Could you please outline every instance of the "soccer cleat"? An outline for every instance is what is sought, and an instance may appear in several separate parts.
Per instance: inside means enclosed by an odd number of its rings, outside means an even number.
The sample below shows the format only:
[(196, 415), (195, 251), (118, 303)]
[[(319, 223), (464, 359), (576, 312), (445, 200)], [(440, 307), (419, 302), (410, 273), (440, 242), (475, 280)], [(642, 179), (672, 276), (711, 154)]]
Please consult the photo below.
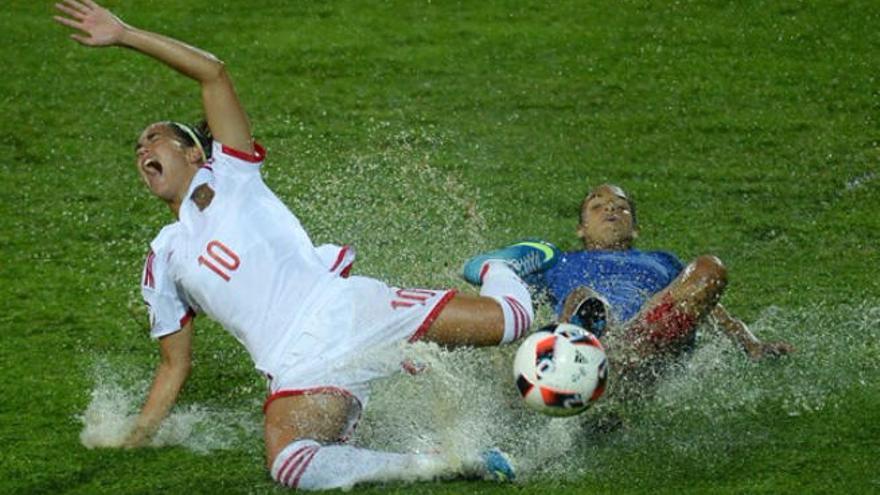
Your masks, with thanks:
[(510, 482), (515, 480), (515, 470), (509, 457), (498, 448), (492, 448), (481, 453), (480, 455), (487, 478), (493, 480), (501, 482)]
[(570, 318), (570, 323), (581, 327), (593, 334), (598, 338), (602, 336), (608, 324), (608, 317), (606, 305), (601, 299), (594, 297), (588, 297), (581, 302), (575, 310)]
[(497, 250), (475, 256), (468, 260), (463, 266), (463, 276), (465, 280), (474, 285), (481, 285), (484, 265), (488, 261), (497, 260), (507, 262), (520, 277), (546, 270), (553, 266), (562, 254), (557, 247), (548, 242), (540, 240), (525, 240)]

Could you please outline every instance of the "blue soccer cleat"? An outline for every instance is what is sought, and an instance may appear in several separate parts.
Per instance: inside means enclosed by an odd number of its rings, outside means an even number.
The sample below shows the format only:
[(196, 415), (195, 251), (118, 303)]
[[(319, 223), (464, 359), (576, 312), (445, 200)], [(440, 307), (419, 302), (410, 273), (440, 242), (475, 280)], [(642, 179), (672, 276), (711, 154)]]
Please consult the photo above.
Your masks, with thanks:
[(468, 260), (463, 266), (463, 276), (465, 280), (474, 285), (482, 285), (483, 265), (488, 261), (497, 260), (506, 262), (521, 277), (546, 270), (553, 266), (561, 256), (560, 250), (551, 243), (538, 239), (521, 241), (501, 249), (478, 255)]
[(480, 455), (487, 478), (493, 480), (501, 482), (510, 482), (515, 480), (515, 470), (509, 457), (498, 448), (492, 448), (481, 453)]

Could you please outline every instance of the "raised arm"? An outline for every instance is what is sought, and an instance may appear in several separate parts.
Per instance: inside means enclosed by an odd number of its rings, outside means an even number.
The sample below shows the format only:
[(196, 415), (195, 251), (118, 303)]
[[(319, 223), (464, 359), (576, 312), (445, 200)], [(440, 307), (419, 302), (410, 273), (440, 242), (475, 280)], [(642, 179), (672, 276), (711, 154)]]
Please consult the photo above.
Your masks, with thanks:
[(164, 63), (184, 75), (200, 83), (205, 116), (214, 137), (225, 145), (250, 153), (254, 151), (249, 121), (239, 101), (223, 62), (211, 54), (177, 40), (130, 26), (92, 0), (66, 0), (55, 7), (66, 15), (55, 16), (55, 21), (83, 32), (71, 34), (71, 38), (84, 45), (94, 47), (121, 46), (133, 49)]

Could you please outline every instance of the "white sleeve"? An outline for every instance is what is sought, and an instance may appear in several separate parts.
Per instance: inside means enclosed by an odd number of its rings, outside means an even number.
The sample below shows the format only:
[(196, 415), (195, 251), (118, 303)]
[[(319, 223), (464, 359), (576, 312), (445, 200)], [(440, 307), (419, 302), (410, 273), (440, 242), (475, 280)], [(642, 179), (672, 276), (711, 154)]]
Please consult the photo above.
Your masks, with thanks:
[(211, 158), (206, 164), (207, 167), (216, 173), (224, 174), (233, 173), (242, 173), (246, 174), (259, 173), (261, 167), (265, 158), (266, 151), (259, 142), (254, 142), (254, 153), (243, 152), (227, 146), (215, 140), (212, 145), (212, 151)]
[(141, 287), (143, 299), (148, 308), (150, 320), (150, 336), (155, 339), (177, 332), (196, 314), (181, 297), (174, 282), (168, 275), (167, 262), (164, 255), (155, 253), (151, 249), (147, 256), (144, 267)]
[(332, 244), (324, 244), (315, 248), (324, 265), (328, 267), (328, 270), (343, 278), (348, 278), (355, 259), (355, 250), (349, 245), (340, 246)]

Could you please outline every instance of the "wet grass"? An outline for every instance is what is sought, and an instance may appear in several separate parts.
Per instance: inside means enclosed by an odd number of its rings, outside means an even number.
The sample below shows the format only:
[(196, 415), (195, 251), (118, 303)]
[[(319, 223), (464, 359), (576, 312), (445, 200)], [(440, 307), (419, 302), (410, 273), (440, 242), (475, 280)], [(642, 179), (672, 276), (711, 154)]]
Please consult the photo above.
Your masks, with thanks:
[[(750, 365), (725, 343), (708, 337), (684, 369), (672, 374), (656, 396), (639, 404), (607, 403), (563, 428), (504, 404), (497, 420), (518, 422), (498, 441), (527, 456), (525, 482), (512, 488), (469, 482), (369, 487), (361, 491), (379, 493), (605, 492), (610, 493), (859, 493), (879, 490), (880, 358), (878, 319), (880, 95), (877, 82), (880, 9), (874, 2), (642, 2), (558, 3), (344, 2), (329, 4), (269, 1), (252, 4), (154, 1), (112, 3), (125, 20), (201, 45), (226, 59), (259, 138), (269, 150), (266, 179), (301, 219), (317, 242), (353, 243), (359, 250), (358, 272), (402, 284), (463, 287), (455, 272), (469, 254), (529, 234), (571, 247), (579, 199), (590, 186), (608, 180), (629, 188), (639, 203), (642, 247), (670, 249), (686, 260), (710, 251), (727, 262), (732, 280), (724, 303), (765, 337), (791, 339), (802, 351), (785, 361)], [(170, 216), (146, 193), (133, 172), (132, 143), (143, 126), (158, 119), (198, 120), (199, 101), (193, 84), (126, 50), (81, 50), (50, 22), (50, 6), (13, 1), (0, 15), (4, 39), (0, 85), (0, 273), (1, 327), (0, 493), (275, 492), (263, 469), (260, 436), (230, 433), (233, 444), (213, 443), (202, 422), (191, 437), (208, 445), (207, 453), (189, 444), (128, 452), (82, 447), (82, 419), (103, 379), (136, 392), (158, 357), (140, 319), (137, 283), (147, 243)], [(180, 408), (198, 407), (209, 421), (257, 424), (263, 389), (243, 350), (217, 327), (200, 320), (193, 373)], [(506, 350), (444, 355), (465, 374), (462, 382), (426, 383), (454, 399), (456, 385), (506, 397)], [(363, 442), (379, 446), (407, 440), (389, 437), (393, 391), (411, 391), (411, 412), (432, 406), (412, 385), (393, 381), (380, 386)], [(596, 433), (591, 425), (610, 412), (624, 417), (624, 428)], [(552, 439), (575, 440), (552, 458), (540, 438), (544, 427)], [(444, 410), (415, 417), (431, 425)]]

